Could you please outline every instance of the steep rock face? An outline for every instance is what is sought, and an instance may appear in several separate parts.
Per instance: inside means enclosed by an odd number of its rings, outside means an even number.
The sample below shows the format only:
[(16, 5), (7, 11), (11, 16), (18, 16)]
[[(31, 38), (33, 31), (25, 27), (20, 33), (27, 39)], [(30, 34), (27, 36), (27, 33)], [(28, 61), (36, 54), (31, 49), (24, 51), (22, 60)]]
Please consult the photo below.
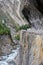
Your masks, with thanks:
[[(13, 20), (16, 20), (14, 21), (20, 25), (26, 24), (26, 22), (23, 22), (25, 21), (21, 18), (20, 13), (20, 9), (21, 1), (19, 0), (0, 0), (0, 7), (4, 13), (11, 17)], [(18, 21), (19, 21), (19, 22), (18, 23)]]
[(43, 61), (43, 49), (42, 51), (43, 47), (43, 40), (42, 42), (43, 37), (38, 35), (36, 35), (35, 38), (36, 39), (32, 41), (32, 45), (29, 53), (29, 65), (40, 65)]
[(28, 44), (26, 31), (24, 30), (25, 31), (21, 31), (20, 35), (20, 39), (21, 51), (20, 60), (21, 60), (20, 64), (21, 62), (21, 65), (28, 65), (29, 57), (29, 49)]
[[(28, 31), (23, 31), (22, 29), (21, 33), (22, 31), (21, 36), (21, 43), (20, 43), (22, 47), (21, 51), (22, 50), (21, 58), (22, 60), (22, 65), (27, 65), (25, 64), (30, 65), (39, 65), (43, 64), (43, 34), (37, 34), (41, 32), (36, 33), (38, 32)], [(32, 30), (32, 29), (31, 28), (31, 30)]]
[[(17, 0), (16, 1), (14, 0), (10, 1), (12, 0), (5, 0), (3, 1), (4, 0), (0, 1), (1, 6), (2, 4), (2, 9), (6, 9), (4, 10), (5, 12), (8, 11), (10, 13), (15, 13), (16, 12), (19, 1)], [(14, 11), (14, 9), (15, 9), (15, 10)]]
[[(36, 7), (37, 4), (38, 3), (33, 0), (28, 0), (30, 1), (27, 0), (27, 3), (26, 1), (22, 10), (23, 13), (25, 17), (29, 23), (30, 24), (31, 22), (32, 26), (33, 27), (36, 29), (43, 29), (43, 16), (40, 12)], [(36, 3), (36, 5), (34, 5), (35, 3)], [(37, 25), (37, 26), (36, 27), (36, 25)]]
[[(32, 23), (32, 25), (34, 28), (39, 28), (40, 29), (40, 28), (43, 28), (42, 25), (41, 25), (42, 24), (43, 18), (42, 14), (37, 10), (37, 8), (34, 7), (34, 5), (31, 4), (31, 2), (35, 4), (37, 2), (33, 0), (12, 0), (12, 1), (11, 0), (5, 0), (3, 1), (3, 0), (0, 0), (0, 9), (2, 9), (3, 12), (6, 13), (9, 19), (9, 14), (14, 19), (15, 22), (18, 23), (20, 26), (24, 24), (26, 24), (29, 23), (29, 21)], [(26, 13), (22, 14), (22, 10), (24, 10), (25, 7)], [(27, 18), (25, 19), (25, 17), (21, 16), (25, 14)], [(36, 23), (38, 25), (38, 27), (36, 26)], [(29, 10), (30, 14), (29, 13), (27, 13)], [(26, 8), (28, 9), (26, 10)], [(28, 19), (28, 20), (25, 20)], [(39, 21), (39, 24), (38, 21)], [(40, 23), (41, 22), (41, 24)], [(28, 22), (27, 21), (28, 21)], [(37, 23), (38, 23), (38, 24)]]

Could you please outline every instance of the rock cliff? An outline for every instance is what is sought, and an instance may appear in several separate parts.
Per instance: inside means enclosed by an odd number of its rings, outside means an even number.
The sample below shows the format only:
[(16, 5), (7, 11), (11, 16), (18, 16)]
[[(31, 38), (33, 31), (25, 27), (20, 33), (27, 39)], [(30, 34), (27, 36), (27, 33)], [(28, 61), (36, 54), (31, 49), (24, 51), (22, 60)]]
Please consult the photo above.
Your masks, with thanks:
[[(43, 34), (39, 32), (37, 33), (37, 32), (35, 32), (31, 29), (31, 30), (26, 31), (24, 30), (24, 31), (23, 30), (21, 31), (21, 43), (20, 43), (22, 47), (22, 49), (21, 49), (23, 53), (21, 54), (21, 59), (22, 59), (22, 65), (40, 65), (43, 64)], [(37, 31), (39, 31), (37, 30)], [(39, 33), (39, 34), (38, 34)]]
[[(0, 65), (43, 65), (43, 16), (39, 10), (38, 8), (37, 10), (37, 3), (35, 6), (36, 1), (32, 0), (0, 0), (0, 18), (2, 15), (4, 19), (4, 15), (7, 15), (5, 17), (6, 21), (7, 20), (7, 24), (6, 24), (10, 29), (10, 31), (13, 42), (15, 42), (14, 36), (17, 35), (15, 34), (19, 32), (16, 32), (14, 27), (13, 26), (14, 22), (20, 25), (17, 26), (21, 26), (26, 24), (30, 24), (31, 25), (31, 29), (19, 31), (20, 37), (19, 43), (18, 46), (16, 44), (16, 48), (15, 50), (14, 43), (12, 43), (11, 39), (8, 34), (7, 36), (4, 35), (2, 36), (1, 34), (0, 39), (0, 55), (3, 54), (0, 58)], [(6, 20), (6, 17), (9, 18), (7, 19)], [(3, 56), (4, 55), (6, 56)]]
[[(7, 17), (9, 16), (14, 20), (16, 20), (14, 21), (20, 25), (26, 24), (26, 22), (24, 22), (24, 21), (20, 15), (20, 9), (21, 1), (19, 0), (0, 0), (0, 7), (4, 13), (8, 15)], [(18, 23), (18, 21), (19, 21), (19, 22)]]
[[(12, 1), (11, 0), (0, 0), (0, 8), (7, 15), (8, 18), (10, 18), (11, 17), (15, 22), (21, 26), (22, 25), (29, 23), (29, 21), (34, 25), (35, 24), (37, 23), (37, 21), (39, 21), (39, 24), (38, 24), (40, 28), (40, 20), (42, 23), (43, 17), (42, 14), (37, 9), (35, 6), (34, 3), (36, 3), (36, 1), (33, 0), (17, 0), (15, 1), (15, 0), (12, 0)], [(24, 10), (24, 8), (26, 9), (27, 8), (26, 13), (22, 14), (22, 12)], [(30, 11), (30, 14), (29, 13), (26, 15), (27, 12)], [(25, 19), (25, 16), (24, 15), (25, 14), (27, 18)], [(26, 19), (29, 19), (29, 21), (27, 20)], [(39, 20), (36, 20), (39, 19)], [(35, 20), (33, 21), (33, 20)], [(25, 6), (26, 6), (26, 7)], [(10, 20), (11, 21), (11, 20)], [(12, 21), (13, 22), (13, 21)], [(28, 22), (27, 21), (28, 21)]]

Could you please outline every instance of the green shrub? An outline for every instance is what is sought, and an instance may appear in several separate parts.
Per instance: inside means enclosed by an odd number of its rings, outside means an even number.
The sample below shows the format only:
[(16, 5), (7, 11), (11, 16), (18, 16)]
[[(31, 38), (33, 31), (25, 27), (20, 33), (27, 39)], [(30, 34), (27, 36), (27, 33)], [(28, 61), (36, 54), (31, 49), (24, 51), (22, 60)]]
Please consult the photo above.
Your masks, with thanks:
[(31, 28), (31, 26), (27, 24), (20, 26), (15, 24), (14, 26), (16, 30), (16, 31), (23, 30), (21, 29), (26, 30), (28, 30), (26, 29)]
[(4, 23), (3, 25), (0, 21), (0, 35), (6, 34), (10, 34), (10, 30)]
[(16, 41), (17, 40), (20, 40), (20, 34), (19, 34), (15, 36)]
[(31, 28), (31, 26), (27, 24), (20, 26), (21, 27), (18, 29), (22, 30), (20, 29), (27, 30), (29, 28)]

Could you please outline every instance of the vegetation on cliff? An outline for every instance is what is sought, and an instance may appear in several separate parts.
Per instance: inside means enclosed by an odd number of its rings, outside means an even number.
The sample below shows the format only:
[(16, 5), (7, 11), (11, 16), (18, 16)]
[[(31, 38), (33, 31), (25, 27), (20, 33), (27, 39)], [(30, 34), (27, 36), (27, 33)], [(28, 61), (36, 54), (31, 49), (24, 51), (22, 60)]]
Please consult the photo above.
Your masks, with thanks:
[(20, 40), (20, 34), (17, 34), (15, 37), (16, 40)]
[(31, 28), (31, 26), (27, 24), (20, 26), (21, 27), (18, 29), (22, 30), (20, 29), (27, 30), (29, 28)]
[(17, 32), (18, 31), (23, 29), (24, 30), (28, 30), (26, 29), (31, 28), (31, 26), (27, 24), (21, 26), (17, 25), (14, 25), (14, 26)]
[(10, 34), (10, 30), (9, 29), (6, 25), (1, 22), (3, 21), (0, 21), (0, 35), (6, 34)]

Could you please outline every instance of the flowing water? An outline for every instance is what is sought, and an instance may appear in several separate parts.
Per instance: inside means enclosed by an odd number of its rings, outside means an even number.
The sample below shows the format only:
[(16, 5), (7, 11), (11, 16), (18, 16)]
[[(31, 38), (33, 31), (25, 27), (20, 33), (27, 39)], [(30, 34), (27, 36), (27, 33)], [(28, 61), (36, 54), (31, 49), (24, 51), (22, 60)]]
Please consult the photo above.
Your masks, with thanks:
[(14, 61), (15, 57), (17, 56), (19, 51), (19, 46), (16, 50), (12, 50), (12, 53), (8, 55), (4, 56), (1, 56), (0, 59), (0, 65), (16, 65), (16, 63)]

